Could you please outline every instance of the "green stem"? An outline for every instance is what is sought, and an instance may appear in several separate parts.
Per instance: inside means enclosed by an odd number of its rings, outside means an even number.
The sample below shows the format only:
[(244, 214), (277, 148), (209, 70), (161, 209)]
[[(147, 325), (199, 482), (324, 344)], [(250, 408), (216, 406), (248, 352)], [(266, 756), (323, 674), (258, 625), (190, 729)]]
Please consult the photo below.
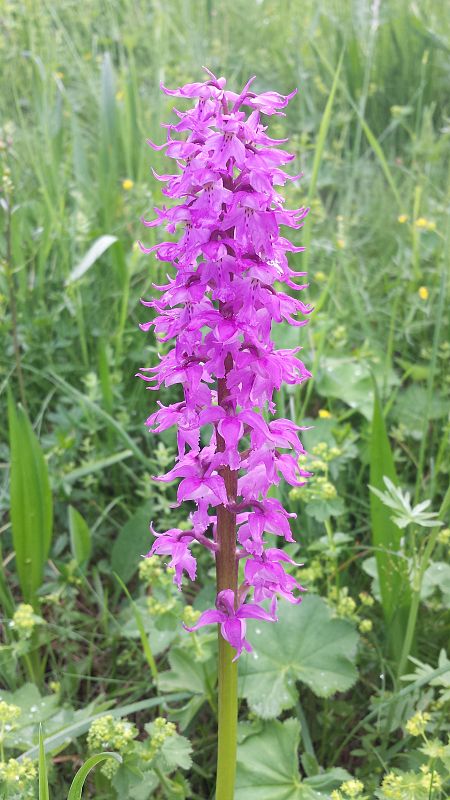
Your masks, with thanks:
[(218, 753), (216, 791), (216, 800), (233, 800), (235, 780), (237, 741), (237, 663), (232, 661), (236, 651), (219, 635), (219, 663), (218, 686)]
[[(218, 696), (218, 754), (216, 784), (216, 800), (234, 800), (237, 742), (237, 663), (232, 661), (235, 654), (234, 650), (223, 638), (219, 629)], [(216, 558), (217, 592), (230, 588), (234, 593), (236, 607), (238, 603), (238, 564), (236, 556), (236, 515), (223, 506), (217, 508), (217, 536), (218, 550)], [(233, 471), (227, 466), (219, 471), (225, 483), (227, 495), (230, 502), (235, 501), (237, 490), (237, 471)], [(218, 404), (226, 409), (229, 402), (226, 377), (218, 380)], [(225, 442), (217, 431), (217, 451), (225, 451)], [(226, 374), (233, 366), (231, 354), (228, 354), (225, 363)]]
[(412, 228), (412, 252), (413, 270), (414, 280), (419, 281), (422, 276), (420, 264), (420, 233), (415, 224), (415, 220), (419, 217), (422, 189), (422, 186), (416, 186), (414, 197)]
[[(420, 562), (419, 568), (414, 577), (414, 584), (405, 637), (399, 662), (397, 675), (399, 679), (403, 673), (410, 653), (415, 631), (420, 600), (423, 578), (436, 544), (440, 528), (435, 527), (431, 534), (424, 549)], [(447, 508), (450, 503), (450, 489), (448, 489), (443, 501), (438, 516), (443, 517)]]

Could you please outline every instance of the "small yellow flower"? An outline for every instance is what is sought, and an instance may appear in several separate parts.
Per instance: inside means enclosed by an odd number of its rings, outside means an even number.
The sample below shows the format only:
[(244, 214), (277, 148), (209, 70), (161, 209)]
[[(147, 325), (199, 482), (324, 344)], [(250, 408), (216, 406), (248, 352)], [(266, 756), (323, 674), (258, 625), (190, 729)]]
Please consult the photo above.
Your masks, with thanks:
[(355, 798), (361, 794), (364, 789), (364, 785), (360, 780), (352, 779), (343, 783), (340, 788), (349, 798)]
[(361, 633), (367, 633), (371, 631), (373, 627), (373, 624), (371, 620), (367, 619), (362, 619), (358, 626)]
[(325, 273), (321, 271), (319, 271), (315, 273), (315, 278), (317, 282), (325, 282), (327, 279), (327, 277)]
[(450, 539), (450, 528), (444, 528), (446, 529), (442, 529), (438, 535), (438, 540), (439, 544), (445, 545), (449, 543)]
[(405, 728), (407, 732), (412, 736), (422, 736), (425, 732), (427, 723), (431, 720), (431, 715), (427, 712), (423, 712), (419, 711), (406, 722)]
[(12, 728), (15, 721), (22, 714), (20, 707), (10, 704), (6, 703), (4, 700), (0, 699), (0, 725), (3, 726), (10, 725)]
[(116, 93), (115, 97), (118, 102), (122, 101), (124, 98), (124, 91), (122, 90), (120, 90)]
[(340, 249), (344, 249), (346, 245), (346, 243), (345, 239), (341, 238), (338, 238), (336, 242), (338, 248)]
[(408, 220), (408, 215), (404, 214), (400, 214), (397, 219), (398, 223), (403, 224), (407, 222)]
[(419, 298), (424, 301), (428, 300), (429, 296), (429, 291), (427, 287), (425, 286), (421, 286), (418, 291)]
[(65, 75), (64, 72), (60, 71), (57, 71), (55, 74), (57, 78), (62, 79), (63, 79)]
[(436, 229), (436, 222), (427, 219), (423, 217), (419, 217), (421, 218), (416, 219), (415, 224), (416, 227), (420, 229), (428, 230), (433, 231)]
[(332, 416), (330, 412), (326, 409), (320, 409), (318, 413), (320, 419), (330, 419)]
[(200, 612), (196, 610), (190, 605), (185, 605), (183, 612), (183, 622), (187, 627), (191, 627), (196, 624), (200, 616)]
[(29, 604), (19, 604), (19, 605), (14, 614), (10, 626), (16, 629), (18, 633), (23, 635), (26, 639), (31, 634), (36, 624), (37, 619), (34, 614), (33, 607)]
[(129, 191), (133, 188), (134, 184), (133, 180), (128, 178), (126, 179), (124, 179), (122, 183), (122, 187), (125, 191)]

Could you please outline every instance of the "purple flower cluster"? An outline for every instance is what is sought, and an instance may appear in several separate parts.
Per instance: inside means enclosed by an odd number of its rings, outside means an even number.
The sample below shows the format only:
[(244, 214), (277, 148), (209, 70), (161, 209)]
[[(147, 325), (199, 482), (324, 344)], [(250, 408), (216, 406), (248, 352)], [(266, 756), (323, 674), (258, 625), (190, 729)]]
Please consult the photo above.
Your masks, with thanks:
[[(211, 623), (220, 623), (222, 635), (239, 653), (250, 647), (244, 635), (247, 617), (275, 621), (278, 594), (297, 604), (302, 586), (282, 568), (285, 562), (294, 563), (283, 550), (265, 546), (264, 533), (293, 541), (288, 512), (268, 491), (283, 478), (292, 486), (301, 486), (309, 474), (300, 469), (298, 456), (304, 452), (297, 432), (302, 429), (289, 419), (270, 419), (276, 409), (272, 394), (284, 384), (300, 384), (311, 376), (293, 349), (276, 349), (271, 338), (272, 324), (285, 321), (294, 326), (304, 326), (310, 307), (278, 288), (282, 283), (292, 291), (306, 288), (293, 280), (306, 274), (289, 268), (287, 254), (302, 251), (280, 233), (280, 225), (299, 229), (309, 209), (287, 210), (277, 188), (294, 179), (280, 168), (295, 157), (278, 146), (286, 141), (269, 138), (260, 115), (281, 115), (290, 98), (271, 91), (258, 95), (251, 91), (252, 78), (239, 95), (226, 89), (226, 80), (208, 72), (209, 80), (163, 92), (178, 98), (193, 98), (196, 104), (186, 111), (175, 110), (179, 122), (167, 125), (168, 141), (161, 147), (180, 169), (174, 174), (154, 176), (165, 183), (164, 195), (178, 202), (155, 209), (156, 219), (143, 222), (148, 227), (163, 226), (171, 235), (181, 228), (179, 239), (140, 249), (175, 267), (175, 276), (158, 288), (161, 296), (142, 303), (156, 311), (155, 319), (140, 326), (145, 332), (152, 326), (160, 342), (176, 341), (155, 367), (143, 369), (137, 374), (154, 390), (181, 384), (183, 400), (159, 408), (145, 424), (156, 434), (174, 425), (177, 429), (178, 456), (176, 465), (160, 481), (179, 479), (177, 502), (195, 502), (190, 531), (174, 529), (158, 534), (148, 555), (168, 555), (175, 570), (174, 580), (180, 588), (184, 571), (194, 581), (197, 563), (190, 547), (201, 543), (218, 559), (221, 544), (217, 531), (219, 514), (233, 515), (236, 534), (233, 546), (236, 565), (244, 558), (243, 581), (236, 591), (230, 586), (218, 592), (215, 609), (204, 612), (192, 630)], [(257, 604), (270, 599), (270, 612)], [(245, 602), (251, 592), (255, 602)]]

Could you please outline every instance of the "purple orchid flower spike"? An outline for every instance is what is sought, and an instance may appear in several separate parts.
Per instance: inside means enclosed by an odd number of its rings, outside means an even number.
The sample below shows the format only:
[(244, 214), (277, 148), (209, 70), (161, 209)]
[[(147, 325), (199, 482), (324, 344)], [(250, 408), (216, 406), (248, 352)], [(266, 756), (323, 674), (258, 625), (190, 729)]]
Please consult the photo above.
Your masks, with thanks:
[[(163, 145), (148, 143), (174, 161), (174, 172), (155, 176), (163, 185), (164, 199), (144, 225), (165, 230), (155, 245), (141, 250), (172, 266), (165, 285), (155, 286), (159, 297), (141, 301), (150, 311), (151, 319), (140, 324), (144, 332), (152, 331), (160, 345), (159, 364), (138, 371), (150, 391), (169, 386), (173, 402), (166, 407), (160, 403), (145, 424), (156, 434), (176, 425), (178, 453), (175, 466), (157, 480), (178, 481), (177, 503), (189, 502), (195, 506), (190, 515), (192, 530), (171, 529), (156, 536), (149, 555), (168, 556), (175, 571), (174, 582), (181, 588), (184, 576), (196, 580), (196, 558), (191, 551), (200, 545), (208, 548), (216, 562), (217, 582), (216, 607), (204, 612), (193, 630), (212, 623), (219, 624), (222, 637), (235, 651), (234, 660), (251, 647), (246, 638), (246, 620), (252, 618), (274, 622), (277, 597), (300, 603), (302, 588), (291, 572), (298, 567), (281, 549), (267, 545), (267, 537), (283, 537), (286, 542), (294, 542), (290, 522), (294, 518), (269, 491), (283, 480), (294, 486), (303, 486), (309, 475), (298, 463), (304, 451), (299, 435), (302, 428), (289, 419), (275, 418), (274, 393), (284, 385), (300, 385), (311, 376), (298, 354), (300, 349), (278, 349), (271, 337), (274, 324), (285, 323), (301, 328), (312, 308), (292, 295), (306, 288), (303, 273), (290, 267), (288, 258), (303, 250), (280, 232), (302, 228), (308, 208), (286, 209), (280, 187), (295, 179), (283, 169), (295, 158), (282, 147), (286, 140), (270, 138), (263, 117), (282, 116), (295, 91), (285, 96), (274, 91), (257, 93), (253, 76), (238, 93), (230, 90), (225, 79), (207, 70), (206, 81), (161, 90), (188, 108), (175, 110), (176, 122), (165, 125), (167, 140)], [(237, 587), (238, 563), (243, 561), (244, 584)]]
[(247, 619), (256, 619), (275, 622), (276, 618), (258, 605), (253, 603), (242, 603), (235, 611), (234, 598), (234, 592), (230, 590), (222, 590), (216, 597), (216, 609), (210, 609), (202, 613), (196, 624), (191, 627), (185, 626), (188, 631), (195, 631), (206, 625), (219, 623), (223, 638), (237, 651), (233, 661), (235, 662), (244, 649), (251, 653), (251, 646), (245, 637)]

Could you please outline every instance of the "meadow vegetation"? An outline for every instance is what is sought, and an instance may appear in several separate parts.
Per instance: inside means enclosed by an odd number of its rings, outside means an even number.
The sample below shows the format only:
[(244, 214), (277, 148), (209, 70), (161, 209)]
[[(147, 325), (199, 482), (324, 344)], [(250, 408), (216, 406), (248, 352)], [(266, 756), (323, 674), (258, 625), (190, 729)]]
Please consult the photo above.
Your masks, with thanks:
[[(450, 795), (449, 709), (450, 705), (449, 424), (450, 362), (448, 282), (450, 114), (450, 22), (444, 5), (437, 2), (301, 0), (88, 0), (84, 3), (19, 0), (3, 3), (0, 54), (3, 65), (0, 130), (1, 222), (0, 308), (1, 490), (0, 796), (9, 800), (39, 797), (66, 800), (74, 773), (88, 762), (69, 800), (82, 796), (106, 800), (213, 797), (216, 741), (216, 633), (183, 631), (215, 597), (212, 563), (200, 557), (196, 587), (179, 593), (162, 558), (141, 559), (151, 546), (150, 519), (159, 531), (188, 524), (174, 504), (177, 485), (157, 483), (151, 477), (171, 468), (176, 448), (173, 431), (152, 437), (142, 424), (157, 402), (133, 374), (154, 362), (163, 346), (137, 326), (148, 318), (138, 301), (165, 280), (165, 265), (141, 253), (134, 242), (156, 243), (138, 221), (162, 201), (161, 185), (151, 174), (169, 172), (163, 154), (147, 148), (145, 138), (162, 143), (173, 102), (158, 90), (202, 79), (203, 63), (238, 90), (256, 73), (255, 91), (300, 89), (285, 117), (271, 118), (270, 136), (287, 136), (303, 179), (287, 188), (287, 207), (311, 206), (310, 216), (296, 239), (308, 252), (292, 255), (291, 266), (309, 271), (308, 301), (315, 307), (307, 328), (278, 327), (277, 346), (303, 346), (303, 359), (315, 376), (303, 387), (289, 387), (277, 397), (278, 412), (305, 426), (306, 463), (314, 475), (305, 489), (279, 488), (283, 503), (298, 516), (288, 554), (305, 565), (294, 572), (308, 592), (300, 607), (281, 604), (277, 626), (251, 625), (255, 652), (240, 659), (240, 723), (236, 800), (442, 800)], [(158, 394), (163, 403), (175, 401), (177, 389)], [(108, 750), (122, 759), (97, 755)]]

